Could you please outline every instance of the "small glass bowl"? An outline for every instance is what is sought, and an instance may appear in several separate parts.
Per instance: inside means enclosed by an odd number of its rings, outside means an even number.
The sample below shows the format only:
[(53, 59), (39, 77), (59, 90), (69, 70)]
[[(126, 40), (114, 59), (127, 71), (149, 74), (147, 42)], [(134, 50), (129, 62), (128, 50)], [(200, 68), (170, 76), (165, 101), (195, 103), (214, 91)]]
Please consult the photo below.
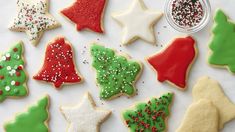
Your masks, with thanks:
[(204, 15), (201, 21), (196, 26), (187, 28), (188, 27), (179, 26), (178, 23), (177, 25), (173, 19), (171, 12), (172, 3), (175, 0), (167, 0), (166, 4), (165, 5), (165, 14), (167, 21), (171, 27), (172, 27), (176, 30), (180, 32), (191, 34), (199, 31), (205, 27), (208, 23), (211, 17), (211, 8), (209, 0), (199, 0), (202, 6), (204, 13)]

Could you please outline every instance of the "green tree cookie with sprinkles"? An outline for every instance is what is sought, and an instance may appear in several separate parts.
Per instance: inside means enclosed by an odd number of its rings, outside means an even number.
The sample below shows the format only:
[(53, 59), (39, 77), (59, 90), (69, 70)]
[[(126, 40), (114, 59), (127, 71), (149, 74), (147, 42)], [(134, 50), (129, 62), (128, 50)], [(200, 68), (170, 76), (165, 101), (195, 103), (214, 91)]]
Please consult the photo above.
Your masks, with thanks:
[(17, 115), (14, 121), (11, 121), (5, 124), (4, 127), (6, 132), (48, 132), (48, 124), (47, 122), (49, 118), (48, 110), (49, 104), (49, 98), (48, 96), (44, 96), (43, 98), (39, 100), (36, 104), (30, 107), (27, 112), (23, 113)]
[(7, 52), (1, 56), (0, 65), (0, 102), (4, 101), (7, 97), (19, 97), (27, 95), (27, 91), (26, 82), (27, 79), (26, 74), (24, 70), (24, 61), (22, 56), (23, 50), (23, 46), (22, 42), (20, 42), (17, 44)]
[(235, 73), (235, 33), (234, 28), (235, 30), (235, 24), (229, 20), (222, 10), (217, 10), (217, 11), (214, 18), (215, 23), (213, 29), (213, 36), (211, 41), (209, 45), (210, 50), (211, 48), (211, 53), (208, 59), (209, 64), (215, 65), (218, 66), (226, 66), (230, 72)]
[(127, 110), (123, 112), (123, 118), (130, 131), (131, 132), (164, 132), (166, 129), (166, 119), (169, 115), (170, 111), (169, 112), (169, 108), (173, 99), (173, 93), (168, 93), (163, 95), (159, 98), (152, 98), (151, 100), (146, 103), (140, 103), (136, 105), (134, 109)]
[(96, 79), (99, 86), (101, 87), (100, 98), (104, 100), (108, 100), (118, 96), (124, 94), (128, 96), (132, 96), (135, 95), (136, 91), (134, 84), (138, 77), (141, 72), (142, 67), (141, 66), (138, 62), (126, 60), (128, 59), (124, 57), (116, 55), (114, 50), (98, 45), (94, 44), (91, 48), (91, 52), (93, 60), (92, 66), (96, 69), (97, 73), (97, 75)]

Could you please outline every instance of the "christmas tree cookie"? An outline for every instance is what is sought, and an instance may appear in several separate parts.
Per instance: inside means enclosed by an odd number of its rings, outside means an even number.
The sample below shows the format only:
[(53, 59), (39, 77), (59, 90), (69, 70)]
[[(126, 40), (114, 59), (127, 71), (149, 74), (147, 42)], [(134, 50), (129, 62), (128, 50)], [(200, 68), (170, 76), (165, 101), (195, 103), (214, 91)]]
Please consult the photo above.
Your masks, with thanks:
[(169, 108), (172, 102), (173, 98), (173, 93), (168, 93), (163, 95), (159, 98), (153, 98), (149, 101), (146, 103), (140, 103), (136, 105), (133, 109), (127, 110), (123, 112), (123, 118), (130, 131), (131, 132), (162, 132), (166, 131), (167, 127), (166, 122), (168, 115), (169, 117), (170, 112)]
[(76, 69), (75, 66), (73, 59), (73, 53), (71, 45), (66, 41), (64, 37), (58, 37), (47, 46), (45, 56), (44, 63), (41, 70), (33, 77), (34, 79), (43, 81), (50, 82), (54, 84), (55, 88), (60, 88), (62, 84), (67, 83), (71, 84), (74, 83), (80, 83), (82, 80), (81, 76), (79, 76), (79, 74)]
[(48, 110), (49, 104), (49, 98), (50, 97), (46, 96), (41, 99), (34, 105), (30, 107), (29, 108), (27, 112), (20, 114), (17, 115), (14, 121), (11, 121), (5, 124), (4, 127), (6, 132), (48, 132), (48, 124), (47, 122), (49, 118)]
[(189, 37), (182, 38), (178, 38), (174, 39), (172, 43), (164, 50), (163, 51), (152, 56), (148, 58), (147, 59), (148, 63), (153, 67), (153, 69), (157, 71), (158, 76), (158, 80), (161, 82), (167, 81), (169, 82), (178, 88), (182, 89), (186, 89), (186, 85), (187, 75), (193, 62), (196, 57), (197, 52), (196, 50), (196, 46), (195, 42), (193, 38), (189, 36)]
[(2, 55), (0, 61), (0, 102), (4, 101), (7, 97), (19, 97), (26, 96), (28, 92), (27, 91), (26, 82), (27, 78), (26, 74), (24, 70), (24, 61), (22, 56), (23, 52), (23, 43), (21, 42), (19, 42), (7, 52)]
[(91, 48), (91, 53), (93, 60), (92, 66), (96, 69), (97, 73), (97, 79), (96, 77), (97, 82), (101, 89), (100, 96), (101, 99), (108, 100), (124, 94), (128, 96), (131, 96), (135, 95), (136, 91), (134, 84), (141, 72), (142, 67), (141, 64), (135, 61), (128, 61), (126, 57), (117, 55), (116, 54), (114, 50), (98, 45), (94, 44)]
[(12, 23), (10, 25), (9, 29), (13, 31), (26, 32), (26, 33), (29, 37), (32, 44), (37, 45), (44, 31), (50, 29), (58, 27), (60, 24), (48, 13), (48, 9), (49, 3), (48, 5), (48, 0), (17, 0), (17, 15), (14, 19)]
[(210, 55), (208, 59), (209, 64), (221, 67), (225, 67), (226, 66), (230, 72), (235, 73), (235, 30), (234, 32), (235, 27), (235, 23), (231, 22), (222, 10), (217, 10), (215, 15), (214, 19), (213, 36), (211, 41), (209, 45), (210, 51), (211, 49)]
[(103, 21), (102, 19), (105, 6), (106, 0), (75, 0), (75, 2), (70, 6), (66, 8), (61, 11), (62, 15), (63, 15), (74, 23), (76, 24), (76, 28), (79, 32), (80, 31), (86, 28), (98, 33), (103, 33), (102, 21)]

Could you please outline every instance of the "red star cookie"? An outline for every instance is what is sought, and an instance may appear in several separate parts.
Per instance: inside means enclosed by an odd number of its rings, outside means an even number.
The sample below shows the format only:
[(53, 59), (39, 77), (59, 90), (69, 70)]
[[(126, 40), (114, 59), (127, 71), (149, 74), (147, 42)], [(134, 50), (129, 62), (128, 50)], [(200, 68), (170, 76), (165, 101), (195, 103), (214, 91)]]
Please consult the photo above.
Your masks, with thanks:
[(182, 89), (186, 88), (186, 79), (189, 68), (193, 61), (196, 57), (196, 51), (195, 42), (193, 38), (189, 36), (190, 37), (182, 38), (177, 38), (163, 51), (159, 53), (148, 58), (147, 60), (156, 71), (157, 71), (158, 75), (158, 80), (161, 82), (168, 81), (172, 83), (176, 86)]
[(85, 29), (83, 28), (88, 28), (95, 32), (102, 33), (103, 33), (102, 24), (102, 17), (105, 5), (106, 0), (76, 0), (76, 1), (74, 4), (69, 7), (62, 10), (61, 13), (69, 19), (76, 24), (76, 27), (78, 31)]
[(39, 73), (34, 76), (33, 78), (37, 80), (40, 80), (48, 82), (52, 82), (56, 88), (58, 88), (64, 83), (78, 83), (82, 81), (82, 78), (79, 76), (77, 71), (76, 70), (75, 65), (73, 61), (73, 54), (71, 46), (63, 37), (58, 37), (60, 38), (56, 38), (54, 42), (50, 43), (47, 47), (45, 57), (44, 63), (42, 68)]

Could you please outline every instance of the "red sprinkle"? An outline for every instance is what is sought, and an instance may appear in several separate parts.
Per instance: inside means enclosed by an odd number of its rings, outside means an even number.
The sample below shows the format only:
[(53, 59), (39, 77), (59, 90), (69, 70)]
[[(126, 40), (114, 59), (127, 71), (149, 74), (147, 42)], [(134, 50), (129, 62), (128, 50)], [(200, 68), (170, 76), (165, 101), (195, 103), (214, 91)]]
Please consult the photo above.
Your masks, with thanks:
[(19, 86), (20, 84), (20, 82), (15, 82), (15, 86)]

